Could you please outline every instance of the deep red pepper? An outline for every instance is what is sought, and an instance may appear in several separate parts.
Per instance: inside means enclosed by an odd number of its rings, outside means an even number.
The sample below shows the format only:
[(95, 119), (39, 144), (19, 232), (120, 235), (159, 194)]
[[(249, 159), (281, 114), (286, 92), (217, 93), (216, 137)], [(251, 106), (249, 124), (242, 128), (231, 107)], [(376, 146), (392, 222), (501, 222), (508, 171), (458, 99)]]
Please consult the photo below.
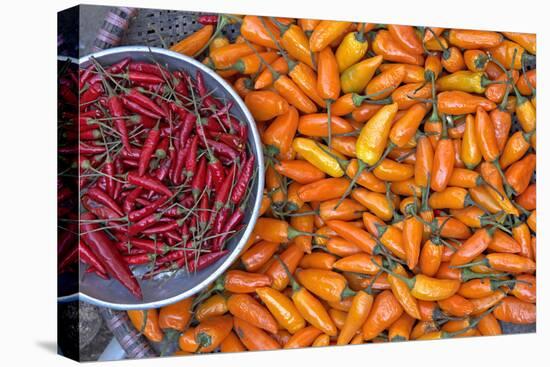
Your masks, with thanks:
[(189, 141), (185, 143), (187, 144), (181, 146), (178, 151), (176, 157), (175, 165), (173, 170), (171, 179), (174, 184), (179, 185), (183, 184), (183, 176), (184, 172), (183, 171), (187, 157), (189, 156), (189, 152), (191, 148), (192, 142), (193, 141)]
[(95, 70), (95, 66), (94, 64), (90, 64), (86, 69), (82, 70), (81, 71), (79, 79), (79, 89), (82, 89), (91, 77), (92, 76), (92, 72)]
[(146, 189), (151, 190), (164, 195), (171, 197), (173, 193), (172, 193), (170, 189), (157, 179), (152, 177), (148, 175), (138, 176), (136, 171), (130, 171), (127, 178), (129, 183), (138, 186), (142, 187)]
[(76, 246), (72, 248), (68, 252), (61, 257), (58, 262), (58, 270), (60, 273), (64, 271), (67, 267), (78, 261), (78, 246)]
[(152, 100), (135, 88), (133, 88), (127, 93), (126, 97), (130, 100), (138, 104), (157, 115), (166, 118), (168, 117), (166, 111)]
[(126, 96), (122, 96), (121, 99), (124, 106), (125, 107), (131, 112), (146, 116), (155, 120), (155, 121), (161, 118), (161, 116), (151, 111), (137, 103), (131, 100)]
[(97, 83), (92, 84), (89, 88), (80, 95), (80, 108), (81, 110), (85, 108), (91, 103), (98, 99), (101, 95), (103, 95), (105, 91), (102, 84), (99, 82), (95, 82)]
[(78, 149), (80, 154), (83, 155), (92, 155), (104, 153), (106, 150), (104, 146), (99, 146), (92, 142), (90, 143), (85, 143), (81, 142), (79, 145)]
[(163, 161), (157, 169), (154, 174), (157, 179), (162, 182), (168, 175), (169, 170), (171, 165), (171, 158), (170, 158), (163, 160)]
[(218, 15), (200, 15), (197, 20), (200, 24), (205, 25), (213, 25), (217, 24), (218, 20)]
[(133, 61), (129, 63), (128, 68), (131, 71), (135, 71), (155, 75), (162, 78), (169, 78), (169, 72), (164, 68), (157, 64), (153, 64), (142, 62)]
[(167, 198), (163, 196), (151, 203), (138, 210), (134, 210), (128, 213), (128, 219), (133, 223), (139, 221), (144, 218), (156, 212), (158, 208), (160, 208), (167, 200)]
[(229, 198), (230, 192), (233, 185), (233, 182), (235, 178), (236, 170), (236, 164), (233, 164), (230, 171), (227, 175), (217, 191), (214, 203), (214, 211), (218, 211), (225, 205)]
[(93, 187), (87, 191), (87, 195), (93, 200), (99, 203), (104, 205), (119, 215), (119, 217), (123, 217), (124, 213), (116, 201), (105, 192), (97, 188)]
[(197, 167), (197, 155), (198, 151), (199, 139), (196, 134), (191, 140), (189, 149), (185, 158), (184, 173), (187, 179), (188, 179), (194, 175)]
[(131, 248), (136, 248), (144, 251), (148, 253), (160, 254), (164, 254), (170, 250), (168, 246), (161, 242), (157, 242), (152, 240), (135, 238), (130, 238), (125, 241), (120, 241), (123, 242), (125, 247), (127, 248), (129, 243)]
[[(120, 196), (122, 192), (122, 184), (123, 183), (118, 180), (114, 180), (114, 185), (113, 194), (112, 196), (115, 201), (119, 202)], [(124, 169), (122, 161), (117, 157), (114, 162), (115, 169), (115, 173), (118, 175), (123, 175), (124, 171)]]
[[(105, 179), (106, 186), (105, 193), (112, 198), (114, 203), (114, 197), (115, 179), (114, 181), (115, 171), (114, 164), (110, 156), (108, 156), (105, 161), (105, 163), (103, 167), (103, 171), (105, 174)], [(92, 197), (93, 199), (93, 195), (92, 193)]]
[(127, 214), (131, 212), (133, 209), (135, 205), (136, 199), (141, 195), (143, 191), (143, 187), (136, 187), (131, 191), (129, 195), (127, 195), (123, 203), (123, 212)]
[(204, 156), (202, 156), (199, 161), (198, 168), (196, 172), (193, 177), (191, 185), (192, 193), (194, 199), (197, 200), (204, 188), (206, 183), (206, 160)]
[(246, 193), (250, 183), (254, 169), (255, 156), (251, 155), (247, 161), (243, 165), (241, 171), (235, 184), (232, 190), (231, 201), (235, 206), (239, 205), (244, 197)]
[(142, 231), (141, 233), (148, 236), (167, 232), (178, 229), (183, 221), (178, 220), (178, 221), (172, 219), (170, 222), (163, 223), (153, 227), (150, 227)]
[(213, 157), (209, 161), (208, 165), (208, 169), (211, 171), (213, 183), (214, 186), (216, 191), (218, 190), (225, 177), (225, 172), (222, 163), (217, 158)]
[[(163, 159), (167, 157), (167, 155), (169, 144), (169, 137), (163, 137), (158, 143), (155, 150), (154, 155), (155, 157), (159, 159)], [(160, 139), (160, 135), (159, 133), (159, 137)]]
[(219, 233), (223, 233), (214, 244), (212, 248), (213, 251), (216, 251), (222, 248), (225, 243), (225, 240), (232, 234), (228, 233), (235, 230), (240, 223), (241, 223), (244, 218), (244, 208), (242, 204), (238, 209), (233, 212), (232, 214), (227, 220), (223, 229), (224, 230)]
[[(117, 63), (112, 65), (105, 69), (106, 72), (112, 74), (118, 74), (122, 72), (128, 65), (130, 62), (130, 58), (126, 58)], [(99, 73), (97, 73), (88, 80), (88, 84), (93, 84), (100, 81), (102, 79), (102, 75)]]
[(211, 265), (226, 255), (229, 251), (224, 249), (223, 251), (207, 253), (208, 254), (203, 254), (196, 259), (196, 261), (192, 261), (188, 263), (187, 268), (188, 272), (194, 272), (202, 270), (207, 267)]
[[(140, 125), (144, 127), (145, 128), (153, 128), (160, 117), (154, 118), (151, 117), (144, 114), (137, 114), (130, 117), (130, 121), (134, 124)], [(123, 100), (123, 104), (126, 106), (124, 99)]]
[(245, 147), (245, 142), (238, 136), (232, 134), (219, 132), (214, 132), (216, 133), (210, 133), (209, 136), (217, 141), (219, 141), (234, 149), (240, 152), (241, 150), (242, 152)]
[(157, 146), (160, 139), (160, 133), (158, 123), (154, 128), (150, 130), (148, 135), (143, 145), (139, 159), (138, 170), (138, 175), (142, 177), (149, 168), (149, 164), (152, 156)]
[(106, 235), (97, 224), (92, 222), (97, 218), (92, 213), (85, 213), (81, 215), (80, 233), (82, 239), (89, 247), (103, 265), (109, 275), (116, 279), (132, 293), (137, 299), (142, 299), (142, 293), (139, 284), (110, 239)]
[(106, 269), (97, 257), (83, 241), (79, 241), (78, 248), (80, 260), (85, 263), (90, 267), (92, 267), (104, 274), (107, 273)]
[(128, 235), (131, 237), (136, 236), (134, 235), (140, 234), (146, 229), (153, 226), (159, 222), (162, 216), (161, 214), (157, 213), (153, 213), (137, 222), (138, 223), (131, 224), (128, 228)]
[(210, 218), (211, 217), (210, 210), (211, 210), (208, 195), (202, 195), (199, 204), (199, 211), (198, 215), (199, 217), (199, 222), (198, 224), (201, 231), (205, 233), (209, 224)]
[(114, 121), (116, 130), (120, 133), (120, 138), (122, 142), (125, 149), (129, 149), (131, 148), (128, 136), (128, 133), (125, 120), (122, 118), (125, 114), (124, 109), (121, 98), (115, 95), (111, 95), (107, 100), (107, 107), (112, 117), (116, 117)]
[(184, 145), (191, 135), (197, 119), (196, 115), (192, 113), (188, 113), (182, 120), (181, 128), (179, 136), (179, 141), (181, 145)]
[(149, 263), (154, 261), (156, 257), (154, 255), (146, 253), (142, 253), (144, 254), (134, 254), (122, 256), (126, 264), (135, 266), (136, 265), (141, 265)]
[(238, 157), (238, 152), (224, 143), (207, 138), (206, 140), (200, 139), (200, 143), (202, 147), (206, 147), (206, 145), (217, 155), (219, 155), (228, 159), (231, 161), (235, 161)]

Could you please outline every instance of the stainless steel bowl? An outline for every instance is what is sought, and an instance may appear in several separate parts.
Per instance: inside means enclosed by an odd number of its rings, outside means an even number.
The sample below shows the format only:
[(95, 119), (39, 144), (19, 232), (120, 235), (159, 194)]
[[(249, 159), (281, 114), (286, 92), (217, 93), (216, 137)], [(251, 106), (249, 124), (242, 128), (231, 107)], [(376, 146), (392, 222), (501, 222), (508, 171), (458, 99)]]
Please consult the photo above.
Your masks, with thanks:
[[(213, 71), (201, 63), (191, 58), (165, 49), (142, 46), (123, 46), (102, 51), (84, 57), (80, 59), (81, 68), (89, 65), (92, 56), (102, 65), (109, 65), (117, 62), (126, 57), (139, 61), (151, 61), (153, 57), (159, 64), (167, 66), (171, 70), (180, 69), (188, 72), (193, 76), (198, 69), (203, 73), (206, 85), (216, 97), (235, 102), (231, 113), (246, 123), (249, 129), (249, 143), (256, 160), (257, 176), (248, 203), (244, 221), (246, 228), (226, 243), (226, 247), (229, 251), (228, 255), (204, 270), (191, 274), (182, 271), (170, 276), (163, 276), (147, 280), (141, 280), (140, 284), (143, 294), (143, 300), (138, 300), (116, 280), (106, 281), (95, 275), (84, 274), (85, 266), (80, 266), (80, 274), (79, 295), (80, 299), (97, 305), (122, 310), (156, 308), (173, 303), (191, 296), (204, 289), (223, 273), (233, 262), (238, 256), (252, 232), (255, 223), (258, 217), (262, 199), (264, 182), (264, 167), (261, 141), (252, 116), (242, 100), (229, 84)], [(140, 268), (135, 273), (139, 274)]]

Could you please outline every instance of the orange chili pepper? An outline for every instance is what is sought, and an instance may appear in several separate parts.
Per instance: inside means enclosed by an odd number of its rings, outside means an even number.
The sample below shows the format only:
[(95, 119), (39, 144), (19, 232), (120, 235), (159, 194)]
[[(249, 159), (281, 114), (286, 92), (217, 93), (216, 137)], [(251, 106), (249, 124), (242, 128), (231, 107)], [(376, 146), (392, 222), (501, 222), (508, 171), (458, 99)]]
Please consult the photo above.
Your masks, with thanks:
[(451, 258), (451, 265), (454, 266), (466, 264), (475, 258), (486, 250), (490, 242), (491, 242), (494, 229), (489, 229), (482, 228), (475, 231), (473, 235), (464, 242), (457, 250)]
[(323, 252), (314, 252), (304, 256), (300, 262), (299, 266), (304, 269), (313, 269), (332, 270), (334, 264), (337, 259), (337, 257), (329, 253)]
[[(420, 319), (420, 315), (416, 298), (412, 296), (410, 289), (406, 283), (396, 276), (390, 273), (388, 275), (388, 281), (390, 284), (392, 291), (394, 295), (397, 299), (405, 312), (415, 319)], [(399, 264), (395, 264), (393, 269), (393, 273), (405, 277), (409, 276), (404, 268), (404, 267)]]
[(408, 141), (414, 137), (422, 121), (428, 110), (424, 104), (415, 104), (408, 109), (403, 116), (392, 125), (389, 136), (390, 141), (398, 147), (402, 147), (406, 145)]
[(476, 50), (466, 50), (464, 53), (464, 61), (468, 69), (473, 72), (481, 72), (486, 70), (489, 59), (486, 53), (480, 50), (474, 49)]
[(127, 314), (135, 329), (141, 333), (149, 340), (155, 342), (162, 342), (164, 335), (159, 324), (159, 317), (157, 309), (150, 309), (146, 310), (128, 310)]
[(177, 43), (170, 47), (170, 50), (189, 56), (193, 56), (199, 51), (207, 44), (214, 32), (214, 25), (206, 25), (193, 33)]
[(487, 191), (504, 211), (509, 214), (515, 215), (519, 215), (519, 211), (509, 199), (506, 194), (503, 184), (502, 179), (495, 165), (488, 162), (484, 162), (481, 166), (481, 173), (484, 180), (488, 185)]
[(478, 186), (468, 189), (469, 193), (473, 201), (480, 206), (491, 213), (496, 213), (502, 210), (499, 205), (488, 192), (488, 188), (484, 186)]
[(481, 319), (477, 327), (480, 333), (485, 336), (490, 336), (501, 335), (502, 333), (501, 327), (499, 323), (492, 313), (488, 314)]
[(310, 163), (306, 161), (302, 160), (287, 160), (281, 161), (275, 165), (275, 170), (282, 175), (285, 176), (302, 184), (306, 184), (311, 183), (324, 178), (325, 177), (325, 173), (314, 166)]
[(277, 42), (280, 42), (280, 36), (279, 31), (275, 25), (267, 19), (263, 19), (262, 17), (246, 15), (241, 22), (240, 33), (243, 37), (252, 43), (267, 47), (273, 49), (277, 48)]
[(248, 250), (242, 254), (240, 258), (243, 265), (247, 272), (254, 272), (261, 268), (272, 256), (279, 249), (279, 244), (277, 243), (265, 241), (261, 241), (255, 244)]
[(385, 60), (401, 63), (420, 65), (423, 65), (424, 61), (422, 54), (413, 54), (406, 49), (393, 37), (389, 31), (385, 30), (379, 30), (377, 33), (372, 43), (372, 48), (375, 54), (383, 56)]
[(365, 170), (366, 166), (363, 162), (356, 159), (352, 159), (349, 163), (346, 169), (346, 175), (351, 178), (356, 179), (356, 183), (374, 192), (383, 193), (387, 190), (386, 189), (384, 183), (379, 178), (375, 177), (373, 173)]
[(349, 343), (356, 333), (365, 323), (372, 307), (373, 303), (373, 296), (364, 291), (359, 291), (353, 298), (352, 302), (344, 323), (337, 340), (337, 345), (345, 345)]
[(300, 18), (302, 19), (298, 19), (298, 24), (309, 37), (315, 28), (321, 21), (316, 19), (312, 19)]
[(265, 68), (257, 77), (254, 82), (254, 89), (259, 90), (267, 87), (272, 85), (274, 78), (273, 70), (280, 75), (284, 75), (288, 74), (289, 70), (289, 66), (285, 58), (281, 56), (271, 63), (270, 66), (272, 68)]
[(358, 188), (353, 190), (351, 195), (354, 200), (363, 205), (378, 217), (381, 219), (386, 221), (391, 219), (393, 216), (393, 204), (387, 200), (386, 195), (380, 193), (372, 192), (362, 188)]
[(488, 49), (488, 51), (492, 57), (503, 65), (507, 66), (512, 65), (513, 69), (517, 70), (521, 69), (521, 64), (535, 57), (525, 52), (525, 49), (517, 43), (508, 40), (504, 40), (494, 47)]
[(256, 292), (260, 298), (280, 325), (293, 334), (305, 327), (305, 321), (296, 308), (290, 299), (278, 291), (272, 288), (264, 287), (256, 290)]
[(181, 351), (189, 353), (194, 353), (198, 351), (199, 346), (195, 339), (195, 328), (193, 327), (189, 327), (186, 331), (181, 334), (178, 340), (178, 345)]
[(387, 28), (390, 34), (400, 45), (404, 49), (411, 54), (422, 55), (424, 52), (422, 45), (422, 43), (415, 30), (412, 26), (388, 24)]
[(405, 68), (400, 66), (382, 72), (370, 80), (365, 89), (365, 94), (369, 95), (371, 100), (380, 100), (385, 98), (389, 96), (402, 82), (405, 76)]
[(354, 293), (348, 288), (346, 279), (340, 274), (332, 271), (320, 269), (304, 269), (297, 272), (297, 280), (308, 290), (322, 299), (331, 302), (336, 302)]
[(331, 220), (341, 220), (348, 221), (361, 218), (362, 214), (366, 209), (363, 205), (353, 200), (347, 199), (342, 200), (336, 199), (332, 199), (323, 202), (320, 206), (320, 216), (325, 222)]
[(309, 40), (302, 28), (292, 23), (287, 25), (278, 24), (275, 20), (274, 22), (278, 27), (281, 35), (280, 44), (288, 54), (297, 60), (302, 62), (314, 68), (312, 54), (309, 45)]
[(502, 32), (503, 35), (509, 39), (519, 44), (527, 50), (530, 54), (536, 55), (536, 34), (526, 33), (506, 32)]
[(190, 297), (166, 306), (165, 306), (160, 309), (158, 317), (159, 327), (164, 330), (171, 329), (182, 333), (187, 326), (192, 316), (191, 309), (194, 298)]
[(256, 289), (260, 287), (270, 286), (272, 282), (271, 278), (267, 275), (263, 274), (251, 273), (239, 270), (229, 270), (223, 277), (223, 288), (228, 291), (234, 293), (250, 293), (255, 292)]
[(324, 201), (339, 198), (345, 193), (350, 185), (350, 181), (345, 178), (327, 178), (302, 186), (298, 191), (298, 195), (300, 199), (306, 202), (313, 201)]
[(330, 44), (344, 33), (350, 26), (351, 22), (340, 21), (322, 20), (315, 27), (309, 39), (309, 45), (312, 52), (319, 52), (323, 50)]
[[(304, 135), (319, 137), (325, 137), (329, 135), (329, 131), (328, 114), (324, 113), (318, 113), (314, 114), (307, 114), (300, 117), (298, 125), (298, 132)], [(342, 134), (354, 131), (354, 129), (350, 123), (343, 118), (336, 116), (330, 116), (330, 128), (333, 134)]]
[(514, 163), (506, 169), (505, 175), (506, 181), (514, 191), (516, 194), (520, 194), (524, 192), (527, 188), (530, 182), (535, 170), (536, 164), (536, 155), (531, 153), (526, 156), (522, 159)]
[(296, 332), (289, 340), (284, 346), (284, 349), (302, 348), (307, 347), (312, 345), (318, 336), (322, 335), (322, 331), (313, 326), (308, 326)]
[(228, 315), (222, 316), (215, 316), (200, 322), (194, 330), (195, 341), (198, 345), (198, 351), (205, 353), (211, 352), (218, 347), (221, 343), (230, 333), (233, 327), (233, 317)]
[(520, 205), (522, 207), (527, 210), (531, 210), (536, 209), (536, 184), (531, 184), (520, 195), (516, 197), (516, 203)]
[(502, 35), (496, 32), (474, 30), (452, 29), (449, 32), (448, 39), (451, 44), (464, 49), (492, 48), (498, 45), (503, 41)]
[[(291, 217), (290, 222), (291, 226), (297, 230), (303, 232), (308, 233), (312, 233), (314, 229), (314, 215), (302, 215), (306, 213), (311, 212), (311, 207), (305, 203), (301, 208), (296, 211), (297, 216)], [(295, 237), (293, 241), (301, 250), (307, 253), (311, 253), (312, 241), (312, 236), (308, 235), (300, 235)]]
[(388, 341), (392, 342), (403, 341), (409, 340), (411, 332), (416, 320), (410, 316), (406, 313), (402, 313), (402, 315), (392, 324), (388, 330)]
[(409, 84), (405, 84), (394, 90), (391, 96), (393, 102), (398, 105), (399, 110), (405, 110), (409, 108), (415, 104), (420, 103), (420, 99), (426, 99), (432, 97), (432, 89), (429, 83), (410, 83)]
[(297, 109), (291, 106), (286, 113), (278, 116), (269, 126), (263, 135), (263, 142), (267, 147), (267, 149), (277, 149), (272, 154), (282, 159), (288, 158), (288, 156), (292, 146), (292, 142), (297, 130), (298, 124), (298, 114)]
[(212, 67), (218, 69), (228, 68), (229, 67), (236, 63), (239, 58), (253, 54), (256, 50), (256, 52), (260, 52), (264, 51), (263, 47), (259, 46), (249, 45), (242, 43), (236, 43), (230, 44), (220, 47), (212, 51), (209, 56), (209, 61)]
[(200, 322), (210, 317), (216, 316), (220, 316), (224, 314), (228, 311), (227, 304), (227, 299), (223, 296), (219, 294), (215, 294), (198, 305), (194, 313), (195, 319)]
[(363, 253), (357, 253), (344, 257), (338, 260), (333, 264), (333, 268), (338, 270), (362, 274), (374, 275), (378, 273), (379, 270), (375, 263), (379, 263), (382, 261), (380, 256), (374, 256)]
[(253, 91), (247, 94), (245, 98), (245, 104), (250, 110), (254, 118), (260, 121), (266, 121), (283, 114), (287, 112), (289, 108), (288, 102), (278, 94), (274, 92), (266, 90), (267, 91)]
[(485, 98), (459, 91), (446, 91), (438, 94), (437, 102), (438, 109), (440, 113), (455, 115), (467, 114), (476, 112), (478, 107), (482, 107), (486, 112), (495, 109), (496, 107), (495, 103)]
[(422, 273), (428, 276), (434, 276), (437, 272), (440, 266), (442, 257), (442, 245), (434, 243), (432, 240), (427, 240), (422, 246), (419, 258), (419, 266)]
[[(280, 291), (287, 287), (289, 283), (290, 279), (283, 266), (279, 261), (274, 261), (270, 266), (265, 272), (273, 281), (272, 288)], [(304, 253), (296, 244), (292, 244), (286, 248), (279, 256), (280, 259), (290, 271), (292, 273), (295, 271), (299, 263), (304, 255)]]
[(344, 239), (340, 237), (332, 237), (326, 242), (326, 247), (329, 252), (337, 256), (345, 257), (361, 253), (363, 251), (359, 247), (351, 242)]
[(391, 291), (386, 290), (376, 296), (372, 305), (371, 310), (362, 328), (363, 339), (368, 341), (373, 339), (377, 336), (384, 330), (391, 326), (399, 318), (403, 312), (403, 309)]
[(456, 47), (453, 46), (448, 48), (443, 51), (442, 60), (441, 62), (444, 69), (450, 73), (454, 73), (464, 69), (466, 65), (462, 54), (460, 50)]
[(515, 297), (509, 296), (503, 299), (493, 312), (496, 319), (501, 321), (514, 323), (515, 324), (530, 324), (536, 322), (536, 307), (534, 304), (522, 301)]
[(269, 311), (248, 294), (232, 294), (227, 301), (228, 311), (234, 316), (246, 321), (255, 326), (265, 330), (271, 333), (276, 333), (278, 329), (278, 324)]
[(326, 223), (328, 227), (335, 231), (338, 235), (355, 244), (366, 252), (372, 254), (376, 244), (374, 238), (367, 232), (357, 227), (351, 223), (337, 220), (329, 221)]
[(473, 304), (467, 299), (455, 293), (454, 295), (446, 299), (438, 301), (438, 305), (441, 310), (447, 314), (453, 316), (460, 317), (464, 317), (470, 315), (473, 311)]
[(254, 74), (262, 70), (263, 66), (263, 62), (270, 63), (275, 61), (278, 57), (276, 53), (271, 51), (269, 51), (256, 54), (256, 53), (244, 56), (238, 59), (234, 64), (227, 68), (221, 70), (235, 70), (242, 74)]
[(252, 325), (244, 320), (235, 317), (234, 322), (234, 328), (235, 332), (244, 346), (249, 350), (253, 351), (264, 350), (269, 350), (280, 349), (281, 347), (277, 341), (263, 330), (259, 328)]
[(231, 331), (228, 336), (224, 339), (220, 345), (220, 351), (223, 353), (230, 353), (246, 351), (247, 350), (235, 333)]
[(525, 72), (519, 77), (516, 83), (516, 86), (522, 95), (532, 95), (534, 89), (536, 89), (536, 69), (532, 69)]
[(247, 77), (240, 77), (233, 83), (233, 87), (237, 92), (241, 98), (245, 98), (247, 94), (253, 90), (254, 83), (253, 83), (252, 79), (251, 79)]
[(420, 222), (415, 216), (411, 216), (405, 219), (402, 234), (403, 232), (403, 247), (404, 247), (407, 259), (407, 265), (410, 269), (414, 269), (418, 263), (421, 249), (421, 245), (423, 234), (424, 227), (422, 222)]
[(290, 105), (295, 106), (299, 110), (304, 113), (313, 113), (317, 111), (317, 107), (314, 102), (310, 100), (308, 96), (294, 83), (291, 79), (284, 75), (280, 75), (273, 84), (275, 89)]

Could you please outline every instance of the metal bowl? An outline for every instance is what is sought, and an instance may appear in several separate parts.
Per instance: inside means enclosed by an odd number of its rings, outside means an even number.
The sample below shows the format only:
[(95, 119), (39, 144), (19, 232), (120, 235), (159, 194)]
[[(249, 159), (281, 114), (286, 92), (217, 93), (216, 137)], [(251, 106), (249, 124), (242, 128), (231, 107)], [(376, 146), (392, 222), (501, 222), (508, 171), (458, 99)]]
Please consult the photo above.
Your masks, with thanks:
[[(225, 244), (229, 252), (226, 256), (202, 271), (190, 274), (181, 270), (175, 274), (160, 275), (152, 279), (139, 281), (143, 294), (143, 300), (138, 300), (116, 280), (106, 281), (95, 275), (85, 274), (85, 266), (80, 266), (80, 274), (79, 295), (80, 299), (97, 305), (122, 310), (156, 308), (187, 298), (203, 290), (223, 273), (233, 262), (238, 256), (250, 236), (259, 214), (262, 199), (264, 182), (264, 167), (261, 141), (252, 116), (242, 100), (229, 84), (209, 68), (194, 59), (169, 50), (144, 46), (123, 46), (102, 51), (80, 58), (80, 66), (85, 67), (89, 65), (91, 56), (103, 65), (109, 65), (117, 62), (126, 57), (139, 61), (151, 61), (153, 57), (159, 64), (164, 65), (171, 70), (177, 69), (186, 71), (193, 75), (199, 70), (203, 73), (205, 82), (215, 97), (235, 102), (231, 110), (232, 114), (246, 123), (249, 130), (248, 141), (256, 160), (256, 169), (257, 175), (247, 206), (244, 221), (246, 227)], [(138, 275), (145, 270), (138, 268), (133, 272)]]

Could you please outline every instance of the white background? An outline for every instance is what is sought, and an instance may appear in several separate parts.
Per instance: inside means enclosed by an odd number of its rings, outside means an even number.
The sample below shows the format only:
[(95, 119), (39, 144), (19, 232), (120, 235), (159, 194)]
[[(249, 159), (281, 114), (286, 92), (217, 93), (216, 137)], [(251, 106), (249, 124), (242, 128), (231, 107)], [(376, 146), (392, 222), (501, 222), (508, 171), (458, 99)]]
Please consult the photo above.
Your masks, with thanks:
[[(56, 110), (56, 12), (77, 3), (58, 0), (35, 2), (19, 0), (2, 2), (0, 74), (0, 230), (0, 365), (64, 366), (75, 363), (55, 355), (56, 325)], [(215, 364), (231, 366), (294, 366), (301, 364), (312, 366), (374, 365), (381, 366), (421, 366), (542, 365), (549, 348), (548, 263), (547, 223), (549, 203), (546, 190), (548, 183), (548, 147), (544, 144), (549, 134), (548, 107), (548, 41), (550, 28), (546, 1), (401, 1), (393, 0), (333, 1), (277, 0), (273, 1), (249, 0), (168, 0), (129, 1), (100, 1), (101, 4), (298, 17), (501, 30), (536, 32), (538, 36), (538, 138), (539, 144), (538, 273), (538, 307), (537, 334), (429, 342), (416, 342), (340, 347), (278, 352), (243, 353), (236, 355), (216, 355), (108, 363), (101, 366), (211, 366)]]

